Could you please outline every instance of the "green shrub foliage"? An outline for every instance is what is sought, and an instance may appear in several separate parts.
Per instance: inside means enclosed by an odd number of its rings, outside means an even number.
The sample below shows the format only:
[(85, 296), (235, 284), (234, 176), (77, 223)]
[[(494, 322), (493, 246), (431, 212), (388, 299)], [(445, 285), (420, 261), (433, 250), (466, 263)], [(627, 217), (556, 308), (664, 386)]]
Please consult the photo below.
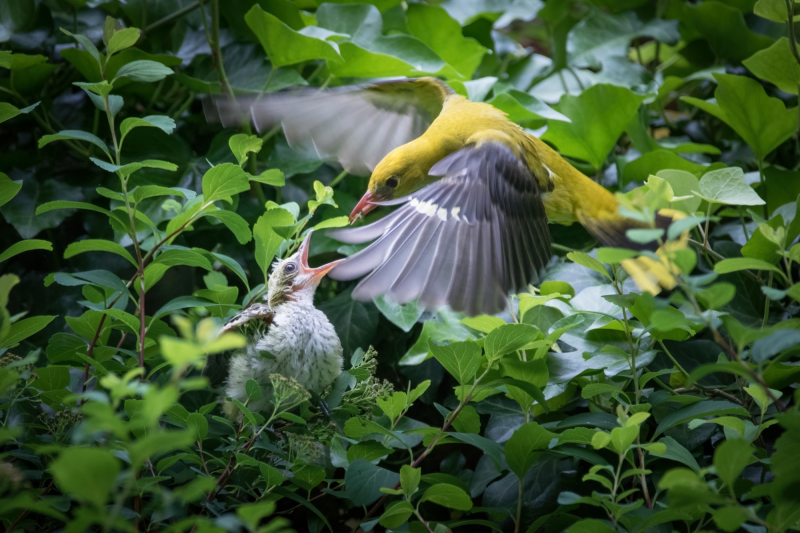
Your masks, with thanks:
[[(325, 3), (308, 0), (0, 0), (0, 269), (0, 518), (6, 531), (198, 532), (367, 531), (647, 532), (708, 531), (779, 533), (800, 526), (799, 302), (800, 146), (797, 99), (800, 71), (792, 0), (533, 0)], [(345, 354), (345, 370), (319, 401), (292, 380), (274, 374), (269, 385), (247, 382), (248, 401), (225, 403), (222, 394), (229, 355), (246, 342), (240, 333), (218, 334), (221, 322), (262, 295), (271, 263), (294, 252), (308, 229), (342, 227), (367, 182), (289, 147), (280, 129), (256, 132), (247, 124), (227, 129), (205, 122), (201, 100), (207, 94), (257, 95), (300, 86), (337, 87), (379, 77), (437, 75), (470, 100), (489, 102), (550, 144), (579, 169), (618, 194), (624, 214), (652, 225), (658, 208), (683, 212), (669, 229), (632, 229), (629, 239), (672, 249), (678, 286), (657, 296), (640, 292), (621, 265), (636, 255), (629, 250), (602, 248), (579, 226), (552, 226), (555, 255), (529, 291), (512, 297), (513, 313), (472, 318), (379, 300), (366, 303), (351, 300), (352, 284), (323, 280), (316, 301), (337, 329)], [(316, 232), (310, 256), (319, 265), (357, 251)], [(274, 408), (265, 413), (247, 408), (268, 393)], [(649, 251), (635, 261), (660, 260)]]

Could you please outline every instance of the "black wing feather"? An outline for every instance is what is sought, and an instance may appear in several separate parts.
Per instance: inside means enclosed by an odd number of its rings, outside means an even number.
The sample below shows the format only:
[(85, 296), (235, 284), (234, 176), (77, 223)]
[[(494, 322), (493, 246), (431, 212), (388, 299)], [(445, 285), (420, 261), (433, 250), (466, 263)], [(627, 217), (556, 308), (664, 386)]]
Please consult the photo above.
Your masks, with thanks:
[(329, 274), (333, 279), (345, 280), (367, 275), (352, 292), (355, 298), (367, 300), (383, 294), (401, 303), (418, 298), (420, 303), (429, 307), (445, 305), (469, 315), (497, 313), (505, 307), (507, 294), (525, 287), (550, 258), (550, 237), (538, 182), (524, 163), (506, 146), (497, 141), (469, 146), (444, 158), (431, 169), (430, 175), (444, 177), (403, 200), (400, 208), (385, 218), (365, 227), (331, 231), (329, 235), (347, 242), (364, 242), (377, 238), (369, 247), (339, 263)]

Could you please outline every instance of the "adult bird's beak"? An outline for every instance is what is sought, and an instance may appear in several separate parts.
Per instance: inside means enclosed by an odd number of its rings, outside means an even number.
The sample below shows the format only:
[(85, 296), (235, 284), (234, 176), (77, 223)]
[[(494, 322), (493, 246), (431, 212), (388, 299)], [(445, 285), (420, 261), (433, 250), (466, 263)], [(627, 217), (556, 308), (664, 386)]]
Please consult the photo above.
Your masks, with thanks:
[(376, 200), (369, 188), (365, 193), (352, 212), (349, 218), (349, 223), (352, 224), (354, 223), (363, 216), (377, 207)]
[(300, 260), (299, 265), (302, 274), (308, 276), (308, 279), (317, 283), (335, 266), (340, 262), (338, 260), (316, 268), (311, 268), (308, 264), (308, 256), (310, 245), (310, 241), (313, 230), (308, 232), (304, 240), (301, 244), (298, 250)]

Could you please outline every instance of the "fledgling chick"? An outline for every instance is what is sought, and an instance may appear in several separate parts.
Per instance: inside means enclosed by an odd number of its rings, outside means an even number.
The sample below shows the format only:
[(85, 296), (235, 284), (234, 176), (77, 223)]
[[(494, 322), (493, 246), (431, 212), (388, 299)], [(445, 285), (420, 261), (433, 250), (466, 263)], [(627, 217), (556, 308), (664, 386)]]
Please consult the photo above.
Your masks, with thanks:
[[(313, 306), (314, 293), (320, 281), (336, 262), (317, 268), (310, 268), (307, 262), (311, 231), (295, 253), (283, 261), (276, 261), (268, 281), (268, 291), (263, 303), (256, 303), (243, 310), (227, 322), (222, 329), (222, 333), (247, 325), (248, 346), (231, 357), (225, 395), (244, 403), (247, 398), (245, 386), (248, 379), (253, 379), (260, 385), (264, 393), (261, 399), (247, 404), (251, 411), (262, 411), (268, 408), (272, 399), (270, 374), (278, 374), (294, 379), (310, 392), (320, 393), (331, 384), (342, 371), (343, 357), (341, 344), (334, 328), (324, 313)], [(236, 407), (229, 402), (225, 406), (226, 414), (232, 417), (238, 416)], [(260, 352), (268, 352), (274, 359), (265, 356)]]

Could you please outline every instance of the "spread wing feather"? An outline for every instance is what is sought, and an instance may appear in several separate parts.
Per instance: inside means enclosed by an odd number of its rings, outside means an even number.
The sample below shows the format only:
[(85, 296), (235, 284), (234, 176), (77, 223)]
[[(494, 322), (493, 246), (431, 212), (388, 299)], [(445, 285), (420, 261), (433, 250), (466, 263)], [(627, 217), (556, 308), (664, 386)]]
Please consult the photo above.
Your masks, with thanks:
[(422, 135), (440, 112), (445, 99), (453, 91), (442, 82), (433, 78), (419, 78), (384, 81), (371, 84), (343, 87), (325, 90), (309, 89), (294, 90), (255, 97), (239, 97), (235, 100), (222, 96), (206, 98), (203, 105), (208, 122), (220, 122), (225, 126), (237, 126), (246, 121), (252, 122), (260, 132), (282, 124), (288, 143), (293, 149), (316, 154), (320, 159), (339, 162), (350, 174), (368, 176), (381, 159), (392, 150)]
[(391, 203), (403, 205), (388, 216), (368, 226), (331, 231), (330, 235), (345, 242), (358, 243), (376, 239), (367, 248), (341, 262), (328, 274), (335, 279), (348, 280), (366, 276), (353, 291), (353, 297), (366, 301), (384, 293), (401, 304), (418, 298), (421, 304), (431, 307), (446, 305), (470, 315), (497, 313), (505, 307), (507, 293), (525, 287), (550, 258), (550, 240), (546, 216), (537, 181), (528, 168), (507, 146), (496, 141), (469, 146), (443, 159), (431, 169), (430, 174), (442, 178), (411, 196)]

